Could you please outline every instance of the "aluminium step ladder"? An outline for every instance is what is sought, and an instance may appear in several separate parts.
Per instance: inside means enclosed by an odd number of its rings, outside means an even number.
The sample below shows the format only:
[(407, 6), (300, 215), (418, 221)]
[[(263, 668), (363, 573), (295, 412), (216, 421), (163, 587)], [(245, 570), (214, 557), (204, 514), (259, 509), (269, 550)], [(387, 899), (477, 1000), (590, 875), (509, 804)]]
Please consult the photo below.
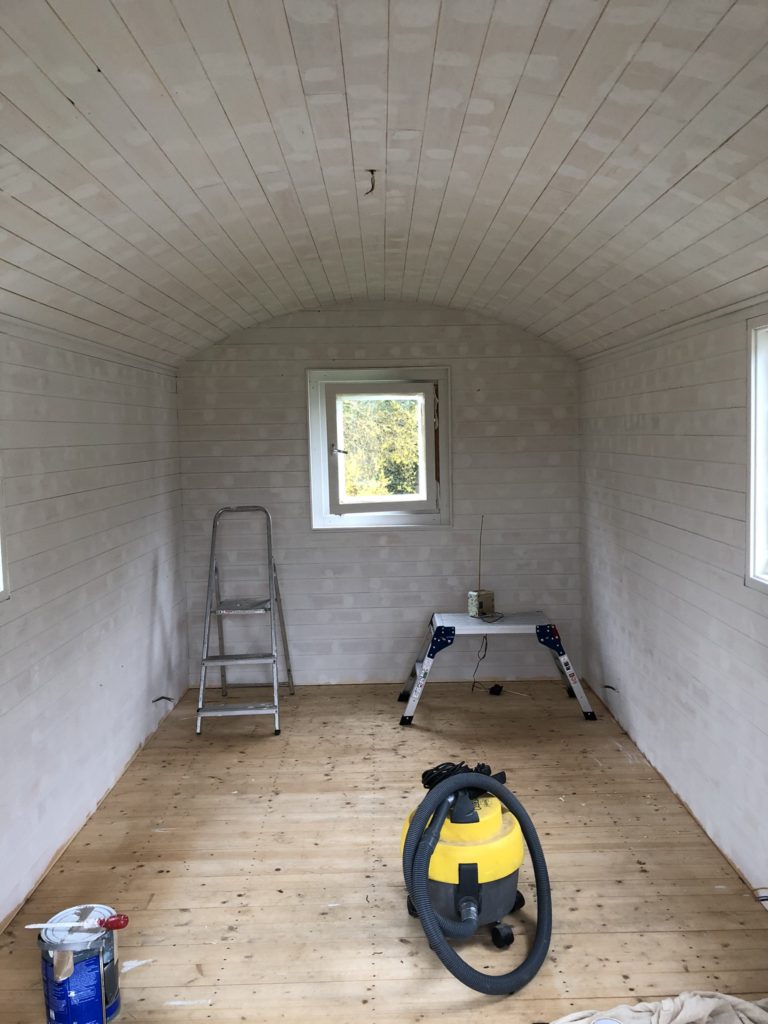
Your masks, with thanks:
[[(277, 629), (279, 623), (289, 692), (295, 692), (289, 657), (282, 603), (272, 545), (272, 521), (269, 511), (261, 506), (239, 506), (220, 508), (213, 517), (205, 615), (196, 726), (196, 734), (200, 735), (203, 717), (216, 717), (250, 715), (274, 715), (274, 734), (280, 734)], [(224, 517), (263, 515), (266, 540), (266, 560), (269, 595), (262, 598), (222, 598), (217, 549), (217, 539), (220, 522)], [(227, 653), (224, 640), (224, 622), (228, 617), (269, 616), (270, 647), (268, 651), (233, 654)], [(230, 688), (255, 686), (261, 684), (249, 682), (234, 682), (227, 678), (227, 667), (263, 665), (271, 667), (272, 701), (236, 704), (226, 700)], [(210, 669), (219, 669), (222, 700), (206, 703), (207, 674)], [(212, 618), (216, 621), (218, 645), (218, 652), (211, 655), (210, 648)]]

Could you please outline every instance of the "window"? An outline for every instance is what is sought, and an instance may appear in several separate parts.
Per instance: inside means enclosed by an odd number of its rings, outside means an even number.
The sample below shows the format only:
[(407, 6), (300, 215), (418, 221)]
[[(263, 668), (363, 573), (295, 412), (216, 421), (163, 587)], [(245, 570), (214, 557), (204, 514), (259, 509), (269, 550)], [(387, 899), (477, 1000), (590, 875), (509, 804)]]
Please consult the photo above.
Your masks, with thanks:
[(405, 526), (442, 524), (450, 522), (449, 491), (446, 475), (449, 462), (448, 434), (449, 372), (447, 368), (412, 369), (309, 370), (309, 431), (312, 523), (315, 528)]
[(768, 590), (768, 325), (752, 330), (751, 343), (750, 465), (750, 484), (747, 582), (761, 589)]

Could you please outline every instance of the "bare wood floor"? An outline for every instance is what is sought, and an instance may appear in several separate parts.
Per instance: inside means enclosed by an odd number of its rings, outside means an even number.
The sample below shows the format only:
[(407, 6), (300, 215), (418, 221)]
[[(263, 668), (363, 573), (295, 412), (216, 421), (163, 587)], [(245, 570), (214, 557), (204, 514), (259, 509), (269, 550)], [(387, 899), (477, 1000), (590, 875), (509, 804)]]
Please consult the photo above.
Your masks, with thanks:
[[(79, 902), (101, 901), (132, 915), (121, 941), (124, 1022), (332, 1022), (547, 1021), (578, 1008), (601, 1007), (695, 989), (715, 989), (754, 998), (768, 991), (768, 915), (632, 743), (603, 711), (597, 723), (587, 723), (557, 683), (508, 683), (499, 699), (462, 685), (436, 685), (424, 696), (412, 729), (400, 729), (395, 686), (307, 687), (283, 701), (283, 736), (273, 737), (270, 719), (208, 720), (202, 738), (194, 738), (192, 695), (169, 717), (0, 939), (0, 1023), (29, 1024), (44, 1020), (35, 938), (21, 926)], [(484, 760), (508, 773), (508, 783), (531, 811), (545, 847), (553, 881), (554, 937), (550, 960), (532, 984), (511, 999), (493, 1000), (465, 989), (441, 968), (406, 909), (399, 857), (400, 828), (408, 809), (421, 799), (420, 771), (437, 762)], [(499, 953), (484, 935), (466, 953), (476, 964), (509, 971), (525, 950), (525, 909), (512, 950)], [(529, 893), (530, 874), (520, 884)]]

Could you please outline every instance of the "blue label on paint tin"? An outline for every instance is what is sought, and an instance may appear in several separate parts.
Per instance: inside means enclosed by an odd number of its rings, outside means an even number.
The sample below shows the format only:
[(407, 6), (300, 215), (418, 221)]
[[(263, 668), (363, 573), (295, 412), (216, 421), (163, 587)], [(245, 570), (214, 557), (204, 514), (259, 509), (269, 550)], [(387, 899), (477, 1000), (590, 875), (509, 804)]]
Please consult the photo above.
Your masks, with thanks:
[(68, 979), (58, 982), (53, 979), (53, 963), (44, 959), (42, 965), (43, 982), (48, 1024), (103, 1024), (104, 1016), (100, 956), (96, 955), (75, 963), (73, 974)]

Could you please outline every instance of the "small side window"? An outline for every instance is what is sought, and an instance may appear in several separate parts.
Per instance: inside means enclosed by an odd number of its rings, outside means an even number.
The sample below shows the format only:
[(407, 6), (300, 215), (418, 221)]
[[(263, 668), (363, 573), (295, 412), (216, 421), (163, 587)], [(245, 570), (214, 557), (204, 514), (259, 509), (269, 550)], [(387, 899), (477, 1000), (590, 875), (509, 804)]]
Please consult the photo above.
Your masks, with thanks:
[(441, 524), (450, 522), (449, 488), (446, 475), (449, 462), (447, 421), (449, 400), (449, 377), (447, 368), (407, 368), (352, 371), (316, 370), (308, 371), (312, 524), (316, 528), (404, 526)]
[(749, 518), (747, 583), (760, 589), (768, 590), (768, 326), (760, 326), (751, 332), (750, 445)]

